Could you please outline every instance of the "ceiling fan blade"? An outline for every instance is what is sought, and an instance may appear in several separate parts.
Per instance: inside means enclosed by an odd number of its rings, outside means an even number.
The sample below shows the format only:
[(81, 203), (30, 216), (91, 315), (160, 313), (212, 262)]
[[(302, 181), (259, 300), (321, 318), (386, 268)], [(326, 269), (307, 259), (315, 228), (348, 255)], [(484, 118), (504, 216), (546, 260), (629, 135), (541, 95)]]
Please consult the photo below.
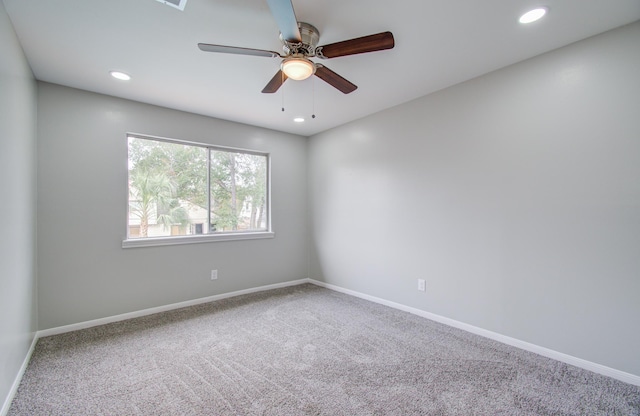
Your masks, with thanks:
[(357, 86), (336, 73), (323, 65), (316, 64), (316, 70), (315, 75), (323, 80), (343, 93), (348, 94), (352, 92), (357, 89)]
[(255, 49), (238, 47), (227, 46), (210, 44), (198, 43), (199, 49), (206, 52), (212, 52), (245, 55), (268, 57), (282, 57), (279, 53), (272, 51)]
[(302, 41), (301, 35), (299, 30), (297, 21), (291, 0), (266, 0), (275, 19), (284, 40), (297, 43)]
[(316, 48), (316, 55), (321, 58), (331, 58), (349, 55), (358, 54), (394, 48), (394, 38), (392, 33), (388, 31), (380, 33), (352, 39), (326, 45)]
[(279, 70), (263, 89), (261, 93), (275, 93), (282, 85), (288, 77), (280, 70)]

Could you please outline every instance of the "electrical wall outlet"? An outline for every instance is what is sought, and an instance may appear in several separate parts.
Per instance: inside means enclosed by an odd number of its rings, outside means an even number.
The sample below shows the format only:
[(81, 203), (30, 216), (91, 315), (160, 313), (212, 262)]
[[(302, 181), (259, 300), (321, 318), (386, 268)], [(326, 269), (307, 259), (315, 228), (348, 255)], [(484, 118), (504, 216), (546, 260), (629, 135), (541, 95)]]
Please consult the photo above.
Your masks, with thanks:
[(217, 280), (218, 278), (218, 271), (216, 270), (211, 270), (211, 280)]
[(423, 292), (426, 291), (426, 281), (423, 279), (418, 279), (418, 290)]

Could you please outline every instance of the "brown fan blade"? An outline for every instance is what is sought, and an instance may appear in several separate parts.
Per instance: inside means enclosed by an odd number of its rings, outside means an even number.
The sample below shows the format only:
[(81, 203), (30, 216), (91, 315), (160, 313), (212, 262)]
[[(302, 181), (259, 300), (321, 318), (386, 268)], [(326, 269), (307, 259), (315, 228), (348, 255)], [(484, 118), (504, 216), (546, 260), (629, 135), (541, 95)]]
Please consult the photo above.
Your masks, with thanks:
[(316, 47), (316, 55), (321, 58), (331, 58), (350, 55), (390, 49), (394, 47), (394, 38), (392, 33), (388, 31), (380, 33), (343, 41), (322, 46)]
[(316, 69), (315, 75), (332, 86), (339, 90), (344, 94), (348, 94), (352, 92), (357, 89), (357, 86), (323, 65), (317, 64)]
[(275, 19), (284, 40), (295, 43), (303, 41), (299, 30), (297, 21), (291, 0), (266, 0)]
[(275, 93), (282, 85), (288, 77), (280, 70), (279, 70), (264, 88), (261, 93)]
[(233, 54), (246, 55), (256, 56), (271, 57), (283, 57), (278, 53), (273, 51), (254, 49), (211, 44), (198, 43), (199, 49), (206, 52), (212, 52)]

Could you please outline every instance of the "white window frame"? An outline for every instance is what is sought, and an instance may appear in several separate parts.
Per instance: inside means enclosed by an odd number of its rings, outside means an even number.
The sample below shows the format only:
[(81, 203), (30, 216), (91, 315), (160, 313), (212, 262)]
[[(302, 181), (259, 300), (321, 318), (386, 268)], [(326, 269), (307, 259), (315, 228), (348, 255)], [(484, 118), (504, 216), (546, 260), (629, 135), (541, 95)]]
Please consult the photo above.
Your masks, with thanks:
[[(257, 155), (266, 157), (266, 184), (267, 188), (266, 193), (266, 219), (267, 229), (258, 231), (240, 231), (218, 232), (208, 234), (138, 238), (129, 238), (129, 193), (128, 172), (126, 181), (125, 238), (122, 242), (122, 248), (149, 247), (200, 243), (243, 240), (266, 239), (274, 238), (275, 234), (272, 229), (271, 208), (271, 158), (269, 153), (241, 148), (229, 147), (162, 137), (148, 135), (135, 133), (126, 133), (126, 141), (130, 137), (178, 144), (205, 148), (209, 150), (215, 150)], [(128, 145), (127, 147), (127, 161), (128, 159)], [(209, 194), (210, 189), (206, 190)]]

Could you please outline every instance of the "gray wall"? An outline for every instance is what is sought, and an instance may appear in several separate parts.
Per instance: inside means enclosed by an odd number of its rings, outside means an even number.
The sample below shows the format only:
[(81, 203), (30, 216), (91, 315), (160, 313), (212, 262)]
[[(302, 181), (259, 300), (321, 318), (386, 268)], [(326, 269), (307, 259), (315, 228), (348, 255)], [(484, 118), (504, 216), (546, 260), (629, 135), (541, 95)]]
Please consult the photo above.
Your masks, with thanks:
[[(45, 83), (38, 83), (38, 266), (39, 328), (45, 329), (233, 291), (304, 278), (307, 274), (306, 247), (306, 139), (302, 137), (176, 111)], [(272, 159), (272, 219), (275, 239), (220, 242), (173, 246), (123, 249), (121, 245), (125, 235), (127, 192), (127, 132), (131, 132), (269, 152)], [(210, 269), (218, 269), (219, 280), (210, 281)]]
[[(635, 23), (495, 72), (312, 137), (309, 145), (310, 277), (420, 309), (640, 376), (640, 143), (640, 23)], [(427, 280), (427, 293), (416, 291), (419, 277)]]
[(36, 170), (35, 146), (36, 134), (36, 84), (4, 7), (0, 0), (0, 195), (0, 217), (2, 221), (0, 236), (0, 409), (9, 392), (29, 349), (37, 328), (35, 252), (36, 208), (35, 186)]

